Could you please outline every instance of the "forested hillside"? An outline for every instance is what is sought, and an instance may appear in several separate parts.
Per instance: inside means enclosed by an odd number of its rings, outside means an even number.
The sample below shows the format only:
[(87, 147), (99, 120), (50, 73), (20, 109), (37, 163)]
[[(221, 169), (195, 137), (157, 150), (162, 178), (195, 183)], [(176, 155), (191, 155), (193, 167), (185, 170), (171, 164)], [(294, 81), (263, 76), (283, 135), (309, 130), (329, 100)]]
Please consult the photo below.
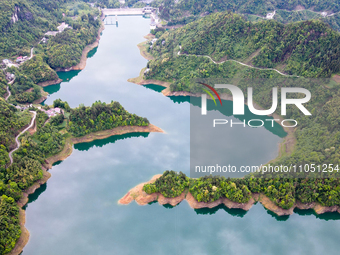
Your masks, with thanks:
[(51, 38), (44, 49), (47, 58), (47, 62), (53, 69), (60, 68), (68, 68), (73, 66), (79, 63), (81, 58), (83, 49), (89, 44), (91, 44), (95, 41), (97, 37), (100, 24), (100, 19), (94, 20), (94, 16), (90, 14), (81, 16), (78, 20), (74, 21), (71, 19), (66, 19), (67, 23), (74, 29), (67, 29), (62, 33), (57, 34), (56, 36)]
[(110, 129), (120, 126), (132, 125), (139, 126), (146, 126), (150, 123), (147, 119), (128, 112), (117, 102), (113, 102), (108, 104), (97, 102), (90, 107), (81, 106), (75, 109), (71, 109), (66, 101), (64, 102), (59, 99), (54, 102), (54, 107), (59, 107), (63, 109), (63, 113), (50, 118), (43, 111), (36, 109), (30, 109), (37, 112), (36, 123), (37, 131), (31, 135), (28, 131), (20, 137), (21, 146), (13, 155), (14, 162), (11, 166), (8, 154), (15, 146), (14, 138), (24, 126), (28, 125), (32, 117), (27, 111), (23, 112), (19, 112), (12, 106), (0, 98), (0, 211), (0, 230), (1, 234), (0, 249), (0, 254), (5, 254), (13, 248), (20, 235), (20, 230), (18, 216), (19, 211), (15, 202), (21, 198), (22, 192), (29, 187), (36, 181), (43, 177), (43, 172), (42, 168), (46, 163), (46, 159), (57, 154), (62, 151), (66, 143), (70, 143), (70, 139), (73, 135), (79, 137), (92, 132)]
[(29, 123), (30, 117), (30, 115), (26, 113), (20, 113), (16, 111), (15, 107), (12, 106), (8, 104), (1, 98), (0, 99), (0, 144), (5, 146), (6, 150), (8, 150), (8, 151), (13, 148), (15, 141), (14, 142), (14, 137), (18, 134), (20, 129)]
[(41, 88), (35, 84), (31, 78), (31, 75), (27, 75), (19, 73), (17, 70), (16, 75), (16, 79), (13, 85), (9, 86), (12, 94), (14, 98), (13, 100), (19, 103), (31, 103), (40, 98), (41, 96)]
[(112, 102), (109, 104), (101, 103), (100, 101), (95, 103), (90, 107), (80, 106), (79, 108), (73, 109), (70, 112), (68, 127), (68, 131), (77, 137), (79, 136), (83, 136), (92, 132), (110, 129), (120, 126), (147, 126), (150, 122), (145, 118), (140, 117), (135, 114), (131, 114), (124, 109), (118, 102)]
[(0, 242), (0, 254), (7, 254), (14, 246), (16, 241), (19, 237), (21, 232), (18, 219), (19, 209), (14, 200), (20, 199), (21, 193), (16, 182), (5, 182), (6, 177), (10, 172), (14, 174), (17, 173), (9, 169), (6, 172), (5, 166), (9, 165), (10, 161), (8, 153), (15, 145), (14, 138), (24, 126), (28, 124), (31, 118), (30, 113), (18, 113), (14, 107), (9, 105), (0, 97), (0, 216), (0, 231), (1, 235)]
[[(237, 15), (228, 13), (212, 15), (196, 22), (191, 23), (174, 31), (167, 31), (153, 44), (151, 52), (155, 58), (148, 63), (149, 71), (145, 74), (145, 78), (170, 82), (170, 91), (184, 91), (196, 93), (202, 93), (202, 86), (195, 81), (200, 80), (210, 83), (222, 83), (238, 85), (245, 92), (250, 83), (255, 90), (254, 101), (265, 109), (269, 109), (271, 105), (271, 88), (276, 87), (302, 87), (311, 91), (312, 99), (306, 106), (312, 113), (313, 117), (304, 117), (296, 107), (289, 108), (285, 117), (297, 120), (299, 124), (295, 134), (297, 141), (294, 152), (290, 155), (284, 155), (276, 163), (282, 165), (315, 163), (340, 164), (340, 148), (339, 117), (340, 113), (339, 96), (339, 84), (334, 78), (313, 79), (290, 77), (286, 77), (274, 71), (253, 69), (231, 61), (215, 64), (208, 58), (200, 56), (188, 56), (178, 55), (179, 45), (183, 46), (180, 52), (194, 54), (206, 54), (215, 59), (222, 60), (233, 58), (259, 66), (269, 67), (281, 65), (286, 72), (313, 77), (328, 77), (339, 71), (339, 65), (334, 57), (339, 53), (339, 34), (318, 21), (299, 22), (284, 26), (274, 21), (261, 22), (254, 24), (247, 22)], [(280, 106), (276, 111), (280, 115)], [(221, 94), (229, 91), (220, 90)]]
[[(311, 92), (313, 98), (304, 106), (311, 111), (312, 116), (305, 116), (295, 107), (288, 107), (286, 118), (297, 120), (298, 125), (294, 133), (296, 140), (295, 146), (290, 153), (285, 151), (285, 143), (282, 155), (270, 164), (282, 166), (313, 164), (323, 164), (329, 174), (299, 173), (292, 175), (268, 175), (259, 177), (249, 176), (242, 180), (231, 180), (235, 185), (233, 189), (238, 195), (234, 198), (229, 196), (230, 180), (214, 178), (201, 178), (183, 186), (168, 180), (169, 185), (160, 181), (144, 188), (148, 193), (159, 192), (169, 197), (176, 193), (177, 187), (181, 190), (188, 188), (198, 201), (213, 201), (224, 195), (236, 202), (245, 202), (249, 197), (249, 192), (263, 192), (275, 203), (283, 208), (290, 208), (297, 199), (303, 203), (318, 202), (326, 206), (340, 205), (339, 195), (340, 137), (340, 97), (338, 76), (339, 68), (339, 34), (320, 21), (307, 21), (283, 25), (273, 20), (254, 23), (248, 22), (238, 15), (230, 13), (218, 13), (203, 18), (175, 30), (161, 32), (150, 50), (155, 59), (149, 62), (145, 78), (170, 82), (170, 91), (183, 91), (202, 94), (202, 86), (196, 82), (201, 81), (211, 84), (231, 84), (236, 85), (245, 93), (250, 84), (254, 91), (254, 101), (265, 109), (270, 109), (272, 101), (271, 91), (273, 87), (303, 87)], [(260, 67), (274, 67), (289, 73), (305, 77), (292, 77), (284, 76), (272, 70), (263, 70), (251, 68), (232, 61), (222, 62), (229, 59), (234, 59)], [(193, 55), (207, 55), (220, 62), (219, 64), (206, 57)], [(231, 93), (226, 90), (219, 90), (219, 93)], [(183, 54), (187, 53), (192, 55), (178, 55), (179, 50)], [(280, 105), (275, 113), (280, 115)], [(306, 77), (317, 77), (320, 79), (310, 79)], [(213, 183), (218, 190), (212, 190)], [(333, 164), (329, 169), (329, 164)]]
[(7, 80), (5, 78), (4, 74), (0, 72), (0, 97), (4, 97), (7, 93), (6, 86), (7, 88)]
[[(0, 2), (0, 29), (2, 33), (0, 40), (0, 62), (3, 59), (10, 59), (14, 64), (17, 57), (21, 55), (31, 56), (31, 48), (34, 48), (34, 57), (28, 60), (18, 68), (14, 67), (7, 68), (6, 72), (14, 74), (16, 78), (14, 83), (9, 87), (13, 95), (8, 99), (13, 103), (31, 103), (41, 98), (41, 90), (36, 84), (47, 81), (57, 80), (58, 77), (54, 69), (59, 70), (63, 70), (69, 68), (78, 64), (81, 60), (82, 52), (87, 45), (92, 43), (96, 40), (101, 23), (98, 17), (100, 13), (97, 8), (93, 8), (89, 5), (83, 2), (62, 0), (58, 1), (49, 1), (5, 0)], [(45, 36), (45, 33), (49, 30), (55, 31), (63, 21), (69, 26), (64, 31), (53, 36)], [(6, 95), (6, 86), (1, 85), (3, 80), (0, 75), (0, 96)], [(47, 42), (40, 41), (45, 37)]]
[(179, 196), (183, 192), (190, 192), (198, 202), (204, 202), (208, 203), (213, 202), (221, 198), (226, 198), (237, 203), (245, 203), (250, 200), (252, 193), (260, 193), (264, 194), (268, 197), (277, 205), (284, 209), (288, 209), (292, 207), (297, 200), (305, 204), (315, 202), (317, 202), (324, 206), (329, 206), (340, 205), (340, 182), (338, 178), (310, 179), (305, 179), (259, 178), (249, 175), (244, 178), (228, 178), (216, 176), (206, 176), (196, 179), (190, 178), (181, 172), (179, 173), (172, 171), (165, 171), (162, 176), (153, 183), (144, 185), (143, 189), (147, 194), (160, 193), (167, 198), (171, 198)]
[[(221, 0), (182, 0), (178, 1), (172, 0), (156, 0), (151, 4), (160, 8), (161, 18), (169, 21), (168, 25), (179, 24), (185, 24), (200, 16), (210, 14), (219, 10), (219, 12), (228, 10), (234, 12), (245, 14), (251, 14), (265, 16), (270, 12), (281, 9), (291, 11), (297, 9), (299, 10), (304, 9), (312, 9), (317, 12), (326, 11), (329, 13), (335, 13), (340, 11), (340, 3), (335, 0), (330, 1), (324, 0), (295, 0), (291, 1), (279, 0), (271, 0), (267, 1), (259, 0), (231, 0), (227, 1)], [(273, 18), (281, 18), (283, 22), (289, 22), (289, 18), (287, 19), (279, 15), (279, 16)]]
[(43, 34), (58, 23), (62, 18), (62, 13), (59, 9), (60, 5), (66, 2), (66, 0), (58, 0), (54, 1), (50, 0), (34, 0), (30, 1), (26, 0), (2, 0), (0, 3), (0, 29), (1, 33), (0, 42), (0, 57), (8, 58), (17, 55), (29, 55), (30, 47), (42, 38)]
[(20, 68), (21, 69), (23, 74), (29, 76), (31, 80), (35, 83), (38, 83), (46, 81), (54, 80), (58, 79), (58, 76), (56, 72), (45, 62), (43, 60), (42, 56), (38, 55), (39, 56), (34, 56), (31, 60), (24, 63)]
[(231, 13), (216, 13), (203, 18), (178, 29), (167, 32), (152, 46), (151, 54), (158, 57), (158, 61), (152, 61), (150, 64), (151, 69), (150, 76), (152, 76), (154, 67), (169, 64), (166, 62), (175, 59), (181, 45), (181, 53), (199, 55), (207, 55), (211, 57), (216, 61), (232, 59), (251, 64), (257, 67), (275, 68), (287, 73), (307, 77), (328, 77), (333, 73), (339, 72), (340, 68), (340, 34), (332, 29), (326, 24), (318, 20), (300, 22), (284, 25), (272, 20), (254, 23), (247, 21), (239, 15)]

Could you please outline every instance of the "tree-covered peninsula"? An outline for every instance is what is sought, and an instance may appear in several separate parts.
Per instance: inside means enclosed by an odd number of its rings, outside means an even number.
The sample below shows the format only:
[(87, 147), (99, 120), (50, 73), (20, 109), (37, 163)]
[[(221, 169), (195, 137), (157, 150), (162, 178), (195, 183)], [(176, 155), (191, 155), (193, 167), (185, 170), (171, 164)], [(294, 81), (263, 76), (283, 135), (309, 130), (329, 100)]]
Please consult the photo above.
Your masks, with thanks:
[(336, 178), (311, 178), (307, 179), (299, 178), (287, 178), (283, 179), (277, 178), (269, 178), (257, 177), (253, 175), (248, 175), (243, 178), (228, 178), (217, 176), (206, 176), (196, 179), (190, 178), (181, 172), (165, 171), (162, 175), (157, 176), (147, 183), (138, 185), (119, 201), (125, 205), (135, 199), (139, 204), (143, 204), (162, 199), (161, 203), (169, 203), (173, 205), (177, 204), (186, 198), (194, 208), (199, 208), (215, 206), (224, 203), (232, 208), (240, 208), (248, 210), (255, 201), (261, 201), (269, 210), (273, 209), (278, 215), (285, 215), (293, 213), (294, 206), (305, 209), (311, 208), (320, 213), (337, 210), (340, 212), (339, 205), (340, 207), (340, 181)]
[[(60, 154), (62, 158), (68, 155), (62, 155), (63, 151), (66, 146), (72, 146), (72, 143), (81, 142), (82, 137), (110, 130), (121, 129), (120, 133), (129, 132), (150, 132), (155, 131), (155, 128), (148, 128), (149, 122), (147, 119), (128, 112), (117, 102), (112, 102), (108, 104), (100, 102), (96, 102), (90, 107), (80, 106), (72, 110), (67, 103), (60, 100), (56, 100), (53, 106), (45, 106), (39, 109), (34, 107), (30, 108), (31, 113), (27, 111), (20, 111), (13, 106), (7, 103), (4, 99), (0, 98), (0, 212), (0, 230), (1, 234), (0, 249), (0, 254), (6, 254), (14, 247), (21, 233), (19, 222), (19, 207), (16, 203), (22, 198), (22, 193), (36, 182), (43, 178), (45, 169), (48, 169), (55, 159)], [(30, 132), (26, 132), (19, 137), (20, 146), (13, 154), (13, 163), (11, 163), (9, 154), (17, 145), (14, 138), (29, 124), (32, 118), (32, 112), (36, 112), (35, 127), (30, 130)], [(100, 134), (93, 138), (94, 139), (100, 139)], [(123, 128), (127, 128), (125, 132)], [(75, 136), (77, 139), (73, 140)]]

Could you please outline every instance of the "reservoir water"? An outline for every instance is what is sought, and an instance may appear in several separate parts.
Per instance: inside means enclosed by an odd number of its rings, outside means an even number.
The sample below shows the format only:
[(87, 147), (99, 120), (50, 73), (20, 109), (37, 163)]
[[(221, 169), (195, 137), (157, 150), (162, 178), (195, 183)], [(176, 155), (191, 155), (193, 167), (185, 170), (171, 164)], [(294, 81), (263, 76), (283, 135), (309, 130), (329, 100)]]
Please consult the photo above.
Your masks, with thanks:
[[(68, 101), (71, 107), (76, 107), (80, 104), (90, 105), (97, 100), (104, 102), (118, 101), (129, 111), (148, 118), (151, 123), (163, 129), (167, 133), (133, 134), (112, 137), (94, 142), (75, 145), (72, 155), (62, 162), (58, 162), (50, 171), (52, 175), (48, 182), (30, 196), (30, 201), (26, 208), (26, 226), (30, 233), (29, 243), (24, 249), (23, 255), (75, 255), (94, 254), (107, 255), (148, 254), (152, 255), (171, 254), (283, 254), (339, 254), (340, 222), (337, 214), (315, 215), (310, 211), (298, 211), (290, 217), (278, 217), (257, 204), (247, 212), (240, 210), (230, 210), (222, 206), (212, 209), (192, 210), (185, 201), (174, 207), (161, 205), (154, 203), (144, 206), (139, 206), (134, 202), (128, 205), (118, 205), (117, 201), (131, 188), (168, 169), (184, 172), (189, 175), (190, 138), (189, 97), (164, 97), (160, 92), (160, 87), (153, 85), (141, 86), (127, 82), (127, 78), (136, 77), (147, 62), (140, 54), (136, 45), (144, 40), (143, 36), (149, 33), (150, 20), (137, 17), (119, 17), (119, 26), (106, 26), (98, 48), (90, 52), (90, 57), (84, 70), (58, 74), (65, 81), (60, 84), (46, 87), (50, 95), (45, 103), (50, 104), (57, 98)], [(264, 128), (260, 128), (241, 133), (237, 131), (233, 137), (234, 141), (248, 140), (247, 144), (237, 143), (231, 147), (229, 152), (236, 156), (232, 160), (238, 161), (246, 159), (249, 164), (262, 164), (276, 157), (283, 130), (274, 133)]]

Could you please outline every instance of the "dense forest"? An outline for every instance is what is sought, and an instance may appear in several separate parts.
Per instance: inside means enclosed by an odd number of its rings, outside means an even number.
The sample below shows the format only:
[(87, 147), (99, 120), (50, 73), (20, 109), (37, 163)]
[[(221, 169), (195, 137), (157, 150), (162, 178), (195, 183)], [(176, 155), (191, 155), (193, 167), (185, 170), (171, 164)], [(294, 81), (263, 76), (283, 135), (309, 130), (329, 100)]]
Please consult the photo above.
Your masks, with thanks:
[(16, 111), (15, 107), (12, 106), (8, 104), (1, 98), (0, 99), (0, 144), (4, 146), (8, 150), (12, 149), (12, 145), (14, 145), (14, 137), (18, 134), (20, 129), (29, 123), (30, 119), (30, 115), (27, 113), (20, 113)]
[[(19, 209), (16, 204), (13, 198), (2, 195), (0, 198), (0, 233), (1, 237), (0, 242), (0, 250), (1, 254), (6, 254), (12, 250), (15, 245), (16, 240), (20, 237), (21, 231), (19, 224), (19, 220), (18, 217), (19, 213)], [(1, 193), (2, 185), (0, 181), (0, 191)]]
[[(251, 14), (255, 15), (266, 16), (266, 14), (275, 10), (291, 11), (289, 15), (293, 15), (297, 19), (296, 14), (291, 12), (294, 10), (312, 9), (317, 12), (325, 11), (329, 13), (336, 13), (340, 11), (340, 3), (335, 0), (330, 1), (324, 0), (295, 0), (291, 1), (279, 0), (271, 0), (267, 1), (259, 0), (231, 0), (227, 1), (221, 0), (183, 0), (179, 1), (171, 0), (156, 0), (151, 4), (154, 6), (159, 7), (161, 18), (167, 20), (169, 25), (186, 24), (200, 17), (219, 11), (230, 11), (245, 14)], [(284, 23), (291, 21), (291, 18), (284, 15), (275, 15), (274, 19), (278, 18)], [(314, 17), (301, 17), (299, 18), (306, 19), (316, 18)]]
[(35, 84), (46, 81), (54, 80), (58, 79), (58, 76), (56, 72), (45, 62), (43, 60), (42, 56), (38, 55), (39, 56), (34, 56), (31, 60), (24, 63), (20, 68), (22, 70), (22, 74), (26, 75), (31, 78), (31, 79)]
[(53, 69), (60, 68), (68, 68), (73, 66), (79, 63), (82, 55), (82, 52), (86, 45), (91, 44), (95, 41), (97, 36), (100, 25), (100, 19), (95, 20), (92, 14), (82, 15), (79, 20), (75, 21), (71, 19), (66, 19), (67, 23), (72, 27), (72, 29), (68, 28), (62, 33), (58, 33), (55, 37), (51, 37), (45, 48), (45, 55), (48, 63)]
[(252, 193), (260, 193), (264, 194), (272, 200), (275, 204), (284, 209), (288, 209), (292, 207), (297, 200), (303, 203), (319, 202), (322, 205), (327, 206), (340, 205), (340, 180), (337, 178), (326, 178), (320, 179), (288, 178), (284, 179), (276, 178), (260, 178), (249, 175), (244, 178), (228, 178), (217, 176), (206, 176), (196, 179), (189, 178), (185, 174), (172, 171), (165, 171), (162, 176), (153, 183), (144, 185), (143, 189), (147, 194), (160, 193), (164, 196), (170, 198), (178, 196), (183, 192), (190, 192), (198, 202), (212, 202), (222, 198), (227, 198), (233, 202), (242, 203), (248, 202)]
[[(152, 46), (151, 53), (159, 58), (155, 61), (151, 61), (149, 65), (151, 69), (149, 73), (150, 77), (154, 76), (154, 72), (158, 70), (160, 66), (170, 66), (173, 61), (178, 61), (177, 54), (181, 45), (181, 54), (207, 55), (211, 57), (216, 61), (220, 61), (232, 59), (247, 63), (257, 67), (276, 68), (287, 73), (307, 77), (328, 77), (333, 73), (339, 72), (340, 66), (340, 47), (338, 43), (340, 37), (340, 33), (333, 30), (326, 24), (318, 20), (299, 22), (284, 25), (272, 20), (253, 23), (245, 20), (242, 16), (228, 12), (226, 13), (216, 13), (172, 31), (165, 32), (156, 43)], [(209, 72), (205, 75), (209, 78)]]
[[(0, 40), (0, 60), (5, 59), (11, 59), (14, 63), (17, 56), (30, 56), (30, 49), (34, 47), (34, 57), (23, 64), (18, 68), (12, 67), (6, 69), (6, 72), (14, 74), (16, 78), (14, 84), (10, 86), (11, 93), (10, 102), (15, 103), (31, 103), (42, 97), (41, 90), (36, 84), (47, 81), (56, 80), (58, 77), (54, 69), (58, 70), (72, 67), (79, 63), (84, 49), (87, 45), (92, 43), (96, 40), (101, 23), (99, 17), (100, 11), (81, 1), (68, 1), (64, 0), (54, 1), (49, 0), (39, 1), (14, 0), (10, 1), (5, 0), (0, 2), (0, 29), (2, 33)], [(44, 34), (49, 30), (56, 31), (58, 25), (63, 22), (69, 25), (64, 31), (53, 36), (45, 36)], [(0, 73), (0, 96), (6, 95), (6, 87), (2, 81), (6, 82)], [(48, 39), (46, 43), (40, 41), (45, 37)]]
[(31, 78), (31, 77), (35, 75), (28, 75), (22, 74), (18, 71), (15, 71), (16, 74), (16, 78), (14, 84), (10, 86), (10, 90), (12, 94), (11, 100), (14, 96), (14, 100), (19, 103), (31, 103), (40, 98), (41, 96), (41, 88), (35, 84)]
[[(20, 235), (20, 228), (18, 224), (18, 208), (15, 202), (21, 198), (22, 192), (29, 187), (36, 181), (42, 178), (43, 174), (42, 168), (46, 163), (46, 159), (59, 153), (64, 147), (67, 140), (73, 135), (78, 137), (92, 132), (109, 129), (119, 126), (131, 125), (142, 126), (146, 126), (150, 123), (147, 119), (128, 112), (117, 102), (113, 102), (108, 104), (97, 102), (90, 107), (81, 106), (75, 109), (71, 109), (67, 103), (59, 99), (54, 101), (53, 107), (59, 107), (63, 109), (62, 113), (50, 118), (45, 112), (33, 107), (30, 110), (36, 111), (36, 131), (32, 134), (27, 132), (20, 136), (21, 147), (13, 154), (14, 163), (10, 165), (9, 155), (8, 154), (15, 146), (14, 138), (24, 126), (28, 125), (32, 117), (30, 113), (26, 111), (22, 112), (17, 109), (0, 98), (0, 206), (0, 228), (1, 235), (0, 250), (0, 254), (5, 254), (13, 248), (17, 239)], [(46, 110), (50, 106), (44, 106)]]
[[(265, 109), (269, 109), (272, 102), (272, 87), (304, 87), (312, 93), (312, 99), (304, 106), (312, 112), (312, 117), (302, 115), (297, 107), (288, 107), (285, 118), (294, 119), (299, 123), (295, 132), (296, 144), (291, 154), (284, 153), (270, 164), (277, 165), (334, 164), (333, 169), (326, 165), (327, 173), (297, 173), (292, 175), (282, 174), (269, 174), (264, 176), (250, 175), (242, 179), (225, 180), (217, 177), (206, 177), (190, 181), (188, 188), (198, 201), (212, 201), (221, 196), (227, 197), (226, 193), (217, 193), (211, 187), (217, 186), (220, 192), (221, 183), (230, 188), (230, 180), (237, 186), (233, 192), (244, 195), (230, 200), (235, 201), (246, 201), (248, 192), (263, 193), (282, 208), (290, 208), (297, 199), (303, 203), (316, 202), (329, 206), (340, 204), (339, 197), (340, 184), (338, 180), (340, 160), (340, 101), (338, 73), (340, 65), (334, 57), (340, 52), (338, 48), (339, 34), (320, 21), (307, 21), (283, 25), (273, 20), (250, 23), (238, 15), (230, 13), (216, 13), (172, 31), (159, 31), (158, 38), (150, 50), (155, 59), (148, 63), (149, 72), (145, 74), (145, 79), (153, 79), (170, 82), (170, 91), (182, 91), (201, 93), (202, 87), (198, 81), (214, 84), (233, 84), (238, 86), (245, 94), (250, 83), (254, 91), (254, 101)], [(232, 58), (261, 67), (274, 67), (292, 74), (300, 75), (305, 77), (286, 77), (272, 70), (259, 70), (247, 67), (231, 61), (216, 64), (206, 57), (196, 56), (178, 55), (179, 50), (183, 53), (211, 56), (214, 60), (225, 60)], [(145, 191), (159, 192), (160, 186), (145, 187)], [(163, 191), (171, 189), (171, 185), (166, 186), (161, 193), (170, 196), (174, 191)], [(217, 90), (221, 93), (231, 93), (226, 90)], [(275, 113), (280, 114), (280, 105)], [(307, 77), (318, 77), (318, 79), (306, 78)], [(300, 95), (293, 95), (294, 99)]]
[[(21, 196), (21, 192), (16, 182), (6, 181), (6, 166), (8, 166), (10, 162), (8, 153), (14, 146), (14, 139), (21, 129), (28, 124), (31, 118), (30, 114), (26, 112), (24, 113), (20, 113), (12, 106), (8, 104), (0, 97), (0, 216), (0, 231), (1, 235), (0, 246), (0, 254), (7, 254), (14, 246), (16, 241), (20, 235), (20, 229), (18, 216), (19, 210), (14, 200), (18, 200)], [(8, 171), (12, 171), (9, 168)]]
[(96, 102), (90, 107), (81, 106), (75, 109), (71, 109), (67, 130), (75, 136), (83, 136), (92, 132), (110, 129), (120, 126), (147, 126), (150, 122), (145, 118), (140, 117), (135, 114), (128, 113), (118, 102), (112, 102), (108, 104), (100, 102)]
[(30, 1), (24, 0), (2, 0), (0, 3), (0, 29), (1, 33), (0, 44), (0, 57), (7, 58), (17, 55), (29, 55), (30, 48), (38, 41), (42, 38), (44, 33), (55, 24), (62, 20), (62, 13), (59, 7), (67, 1), (63, 0), (34, 0)]
[(180, 195), (181, 193), (185, 191), (185, 189), (189, 187), (189, 182), (190, 180), (185, 174), (181, 173), (183, 172), (177, 173), (173, 171), (167, 171), (159, 178), (153, 183), (144, 185), (143, 188), (144, 191), (149, 194), (156, 193), (161, 193), (163, 196), (168, 197), (176, 197)]
[[(300, 110), (295, 107), (288, 107), (285, 118), (294, 119), (299, 123), (295, 135), (297, 141), (293, 155), (285, 155), (276, 163), (285, 165), (312, 163), (327, 163), (340, 164), (340, 132), (339, 117), (340, 113), (339, 96), (339, 84), (332, 79), (315, 79), (283, 77), (279, 74), (273, 71), (267, 71), (252, 69), (245, 67), (233, 62), (226, 62), (220, 65), (214, 64), (207, 58), (181, 56), (170, 59), (158, 65), (149, 64), (150, 72), (147, 76), (153, 79), (161, 80), (171, 82), (170, 91), (185, 91), (197, 93), (202, 93), (202, 86), (195, 81), (202, 81), (211, 84), (231, 84), (238, 85), (245, 94), (250, 83), (255, 91), (254, 96), (254, 101), (265, 109), (269, 109), (272, 102), (272, 96), (271, 91), (273, 87), (302, 87), (307, 89), (311, 92), (312, 96), (311, 100), (305, 105), (311, 112), (313, 117), (307, 117), (301, 114)], [(230, 93), (225, 90), (220, 90), (220, 93)], [(279, 115), (281, 110), (279, 105), (277, 112)]]
[(4, 74), (1, 71), (0, 74), (0, 97), (5, 97), (3, 96), (7, 95), (7, 88), (6, 90), (7, 85), (7, 81)]

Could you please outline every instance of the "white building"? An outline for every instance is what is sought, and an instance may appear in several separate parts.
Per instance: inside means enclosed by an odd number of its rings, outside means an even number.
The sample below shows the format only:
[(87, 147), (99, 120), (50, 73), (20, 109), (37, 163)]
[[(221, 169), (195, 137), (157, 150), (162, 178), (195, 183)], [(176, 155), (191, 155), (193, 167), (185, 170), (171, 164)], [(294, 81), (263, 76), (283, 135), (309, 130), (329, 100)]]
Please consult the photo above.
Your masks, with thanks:
[(156, 27), (157, 27), (155, 22), (153, 20), (150, 24), (150, 30), (156, 29)]
[(276, 12), (275, 9), (273, 13), (269, 13), (266, 15), (266, 19), (273, 19), (273, 18), (275, 15)]
[(45, 33), (45, 35), (52, 36), (57, 36), (55, 35), (62, 32), (67, 28), (68, 28), (72, 29), (73, 28), (64, 22), (62, 23), (61, 24), (61, 25), (57, 27), (58, 31), (49, 31)]
[(5, 66), (7, 66), (12, 63), (9, 59), (5, 59), (2, 61)]
[(10, 82), (11, 81), (15, 79), (15, 75), (7, 72), (5, 76), (6, 76), (6, 80)]
[(69, 27), (69, 25), (64, 22), (59, 26), (57, 28), (59, 31), (59, 33), (63, 32), (65, 29)]
[(57, 115), (57, 114), (61, 114), (62, 112), (62, 110), (60, 108), (56, 107), (57, 108), (52, 108), (46, 111), (47, 110), (41, 109), (41, 110), (45, 112), (48, 116), (49, 117), (53, 117)]

